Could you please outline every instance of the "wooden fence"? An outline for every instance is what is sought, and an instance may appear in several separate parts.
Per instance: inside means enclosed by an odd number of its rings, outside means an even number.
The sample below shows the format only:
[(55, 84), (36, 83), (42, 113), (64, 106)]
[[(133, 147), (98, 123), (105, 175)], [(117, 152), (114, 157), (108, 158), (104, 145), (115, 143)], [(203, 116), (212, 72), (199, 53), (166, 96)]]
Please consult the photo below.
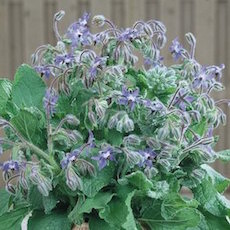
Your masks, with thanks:
[[(30, 57), (33, 52), (39, 45), (48, 43), (55, 44), (55, 39), (52, 30), (52, 18), (54, 13), (62, 9), (66, 11), (66, 15), (60, 26), (60, 28), (63, 33), (67, 25), (74, 21), (86, 11), (93, 15), (98, 14), (102, 14), (111, 19), (118, 25), (122, 27), (129, 26), (138, 19), (159, 19), (166, 25), (167, 29), (168, 44), (163, 51), (166, 63), (172, 63), (172, 58), (168, 51), (168, 47), (171, 40), (178, 36), (184, 44), (184, 34), (189, 31), (194, 33), (197, 39), (197, 45), (196, 58), (203, 64), (218, 64), (225, 63), (226, 67), (225, 72), (224, 83), (227, 89), (224, 93), (220, 93), (218, 97), (230, 98), (230, 57), (230, 0), (0, 0), (0, 76), (12, 79), (17, 66), (24, 62), (30, 62)], [(228, 115), (228, 125), (217, 130), (220, 137), (217, 149), (221, 149), (230, 148), (230, 109), (224, 108)], [(215, 166), (218, 170), (226, 175), (230, 176), (229, 165), (221, 165), (217, 162)]]

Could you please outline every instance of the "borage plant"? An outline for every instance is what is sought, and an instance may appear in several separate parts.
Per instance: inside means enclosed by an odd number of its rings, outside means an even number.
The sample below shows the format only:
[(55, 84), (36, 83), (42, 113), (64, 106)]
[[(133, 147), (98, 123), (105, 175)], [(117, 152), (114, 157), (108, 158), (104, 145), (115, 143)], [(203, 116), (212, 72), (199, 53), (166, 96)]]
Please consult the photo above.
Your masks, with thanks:
[[(89, 230), (147, 229), (162, 230), (184, 230), (229, 229), (230, 202), (222, 195), (229, 185), (230, 181), (207, 165), (218, 159), (226, 161), (230, 160), (230, 151), (215, 152), (213, 148), (218, 139), (212, 131), (227, 119), (219, 105), (230, 102), (224, 99), (215, 101), (209, 94), (213, 91), (220, 91), (224, 88), (220, 81), (224, 66), (201, 66), (194, 57), (196, 41), (191, 32), (185, 35), (191, 50), (185, 50), (176, 38), (170, 48), (173, 58), (181, 63), (166, 67), (160, 54), (160, 50), (166, 43), (166, 28), (161, 22), (154, 20), (146, 21), (138, 21), (130, 28), (120, 30), (110, 21), (103, 16), (95, 16), (92, 21), (98, 27), (107, 27), (104, 31), (94, 34), (89, 31), (89, 15), (85, 14), (68, 28), (66, 34), (60, 35), (58, 28), (58, 23), (64, 15), (62, 11), (54, 15), (54, 31), (58, 41), (56, 46), (46, 45), (40, 46), (32, 56), (32, 67), (24, 64), (18, 68), (13, 82), (1, 78), (0, 102), (1, 126), (4, 130), (4, 137), (0, 139), (1, 150), (10, 150), (11, 159), (1, 164), (7, 192), (1, 190), (0, 213), (0, 229), (20, 229), (22, 220), (28, 216), (28, 230), (53, 229), (58, 230), (69, 229), (84, 222), (89, 224)], [(183, 188), (190, 190), (193, 196), (187, 197), (180, 194)]]

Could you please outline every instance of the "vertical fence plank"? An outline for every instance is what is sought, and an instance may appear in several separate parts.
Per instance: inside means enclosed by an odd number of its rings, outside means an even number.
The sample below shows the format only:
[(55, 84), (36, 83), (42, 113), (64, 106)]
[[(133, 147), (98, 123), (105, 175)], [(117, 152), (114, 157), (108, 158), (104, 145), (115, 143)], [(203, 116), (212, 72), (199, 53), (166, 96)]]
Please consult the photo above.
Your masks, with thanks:
[(194, 6), (195, 1), (193, 0), (181, 0), (180, 5), (180, 35), (179, 33), (182, 43), (185, 44), (185, 35), (187, 32), (191, 32), (194, 33), (194, 19), (195, 21), (194, 12)]
[[(26, 62), (29, 63), (31, 62), (31, 55), (35, 50), (38, 46), (43, 45), (46, 41), (46, 44), (49, 40), (45, 41), (45, 37), (44, 32), (45, 34), (45, 28), (44, 30), (45, 23), (43, 15), (43, 7), (44, 1), (42, 0), (34, 2), (30, 0), (24, 0), (25, 12), (25, 17), (24, 21), (25, 25), (25, 50)], [(34, 37), (33, 38), (33, 39), (30, 38)]]
[(55, 0), (45, 0), (43, 5), (43, 9), (44, 25), (44, 31), (45, 41), (50, 44), (55, 46), (56, 40), (53, 29), (53, 16), (57, 11), (57, 1)]
[(125, 7), (126, 15), (128, 15), (128, 17), (126, 19), (126, 25), (130, 27), (131, 26), (136, 22), (134, 21), (140, 20), (144, 20), (145, 18), (145, 0), (128, 0), (124, 3), (126, 3)]
[(8, 4), (9, 4), (8, 11), (8, 17), (9, 18), (5, 19), (9, 21), (9, 33), (8, 37), (9, 41), (9, 45), (8, 49), (9, 55), (10, 67), (9, 74), (10, 72), (10, 77), (12, 80), (15, 72), (15, 70), (23, 61), (24, 63), (24, 56), (25, 58), (24, 49), (25, 44), (24, 37), (24, 23), (23, 19), (24, 13), (23, 4), (22, 0), (10, 0)]
[(160, 19), (165, 25), (167, 29), (167, 37), (168, 41), (165, 47), (162, 52), (163, 57), (164, 56), (166, 65), (167, 64), (171, 64), (172, 62), (172, 57), (168, 49), (170, 44), (172, 40), (180, 34), (180, 0), (175, 0), (169, 1), (165, 0), (161, 0), (160, 2), (159, 0), (160, 14)]
[(83, 13), (87, 12), (90, 13), (91, 3), (91, 1), (89, 0), (78, 0), (77, 3), (76, 9), (77, 15), (77, 17), (81, 17), (83, 14)]
[[(111, 0), (95, 0), (91, 2), (91, 14), (93, 18), (96, 15), (103, 15), (110, 20), (111, 18)], [(101, 28), (99, 28), (96, 26), (92, 26), (92, 32), (97, 33), (95, 32), (101, 31)]]
[(77, 8), (77, 4), (76, 0), (68, 0), (68, 5), (66, 1), (57, 1), (57, 11), (63, 10), (65, 11), (65, 15), (59, 24), (59, 30), (61, 34), (65, 33), (66, 30), (69, 25), (77, 20), (76, 10)]
[[(229, 98), (230, 100), (230, 85), (229, 81), (230, 75), (230, 27), (229, 29), (230, 21), (230, 3), (228, 0), (227, 5), (227, 10), (226, 27), (226, 31), (227, 35), (226, 42), (227, 40), (226, 47), (226, 51), (227, 53), (225, 63), (226, 67), (225, 78), (228, 83), (226, 86), (227, 90), (226, 98)], [(230, 124), (230, 109), (228, 106), (227, 117), (227, 124), (226, 129), (225, 127), (227, 133), (226, 134), (227, 144), (226, 142), (225, 148), (230, 148), (229, 140), (230, 138), (230, 128), (229, 130)], [(230, 177), (230, 163), (226, 164), (225, 163), (225, 168), (224, 170), (225, 174), (229, 179)], [(230, 193), (230, 188), (229, 191)]]
[(154, 19), (155, 20), (160, 20), (160, 0), (145, 0), (145, 19), (148, 20)]
[(215, 60), (214, 61), (215, 53), (215, 23), (216, 17), (215, 12), (216, 14), (215, 8), (216, 0), (211, 0), (205, 1), (195, 0), (194, 19), (194, 25), (195, 35), (197, 40), (196, 53), (196, 57), (198, 61), (202, 64), (210, 64), (208, 65), (214, 64)]
[[(227, 23), (228, 13), (228, 9), (227, 7), (228, 1), (224, 0), (218, 0), (216, 3), (216, 15), (215, 44), (215, 63), (217, 64), (224, 63), (227, 59), (227, 49), (226, 51), (228, 41), (227, 40), (227, 32), (226, 28), (228, 27)], [(228, 130), (226, 126), (224, 127), (220, 127), (218, 130), (218, 134), (220, 138), (217, 147), (219, 149), (223, 149), (227, 148), (228, 144)], [(225, 77), (223, 78), (223, 82), (226, 88), (226, 90), (220, 93), (218, 93), (217, 97), (225, 98), (227, 96), (228, 86), (227, 72), (225, 69), (224, 73)], [(217, 162), (215, 166), (221, 173), (225, 173), (225, 167), (224, 165)], [(221, 106), (221, 107), (226, 114), (228, 110), (227, 106), (226, 105)]]
[(10, 65), (9, 48), (9, 30), (10, 30), (8, 18), (9, 8), (8, 0), (1, 0), (0, 3), (0, 26), (1, 30), (0, 37), (0, 53), (2, 54), (0, 57), (0, 77), (10, 77), (9, 74)]
[(118, 27), (122, 27), (126, 26), (127, 22), (127, 16), (125, 10), (126, 10), (125, 8), (126, 0), (111, 0), (111, 19)]
[(109, 19), (110, 19), (111, 15), (111, 0), (95, 0), (91, 2), (91, 10), (92, 16), (99, 15), (103, 15)]

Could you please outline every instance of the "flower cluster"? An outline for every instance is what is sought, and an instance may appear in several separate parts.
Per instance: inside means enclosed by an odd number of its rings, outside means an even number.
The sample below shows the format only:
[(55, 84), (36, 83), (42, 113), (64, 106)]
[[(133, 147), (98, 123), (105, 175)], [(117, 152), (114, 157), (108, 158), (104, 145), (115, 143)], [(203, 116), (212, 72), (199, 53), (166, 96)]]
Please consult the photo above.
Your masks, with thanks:
[[(54, 15), (54, 31), (57, 38), (56, 46), (46, 45), (40, 46), (32, 56), (32, 67), (23, 64), (16, 72), (17, 79), (13, 82), (2, 79), (0, 96), (2, 104), (0, 111), (0, 126), (6, 134), (0, 140), (0, 156), (7, 149), (11, 151), (11, 159), (0, 164), (7, 190), (12, 195), (7, 208), (7, 217), (25, 203), (25, 210), (33, 212), (28, 223), (35, 224), (39, 215), (43, 216), (42, 210), (55, 220), (56, 216), (62, 216), (65, 229), (71, 229), (67, 216), (71, 223), (77, 224), (87, 220), (92, 228), (99, 226), (103, 229), (213, 229), (212, 223), (218, 223), (214, 229), (230, 229), (226, 216), (229, 216), (229, 202), (222, 194), (230, 183), (228, 179), (223, 177), (208, 165), (217, 159), (230, 160), (229, 149), (218, 154), (214, 148), (218, 138), (213, 133), (218, 126), (226, 123), (226, 116), (221, 106), (225, 103), (230, 104), (230, 100), (213, 98), (211, 93), (225, 88), (221, 83), (223, 66), (202, 66), (195, 58), (196, 39), (190, 32), (185, 35), (190, 50), (185, 49), (176, 37), (169, 50), (177, 64), (168, 67), (160, 53), (166, 42), (166, 27), (158, 20), (138, 21), (130, 28), (119, 29), (109, 20), (101, 15), (93, 17), (93, 24), (105, 29), (95, 34), (90, 31), (90, 15), (85, 13), (77, 22), (70, 25), (65, 34), (61, 35), (58, 29), (58, 23), (64, 15), (63, 10)], [(193, 199), (183, 199), (181, 195), (182, 186), (193, 192)], [(25, 88), (25, 83), (31, 85), (31, 89)], [(136, 65), (143, 60), (143, 65)]]

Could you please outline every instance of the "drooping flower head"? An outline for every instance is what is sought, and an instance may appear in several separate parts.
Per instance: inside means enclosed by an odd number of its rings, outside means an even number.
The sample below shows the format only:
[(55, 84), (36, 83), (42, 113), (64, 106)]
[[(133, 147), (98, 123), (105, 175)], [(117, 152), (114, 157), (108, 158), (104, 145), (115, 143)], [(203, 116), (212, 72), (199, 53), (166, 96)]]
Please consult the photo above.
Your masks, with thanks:
[(118, 35), (118, 41), (122, 42), (126, 41), (130, 41), (138, 37), (139, 34), (137, 29), (129, 28), (128, 28), (123, 31), (122, 32), (122, 33)]
[(71, 43), (72, 47), (77, 47), (80, 45), (87, 46), (85, 45), (90, 45), (92, 41), (92, 35), (89, 30), (88, 25), (87, 26), (90, 16), (90, 15), (86, 13), (84, 13), (82, 17), (76, 22), (71, 25), (70, 26), (67, 31), (67, 38), (71, 40)]
[(98, 70), (103, 69), (101, 68), (105, 67), (107, 59), (107, 57), (101, 57), (97, 56), (92, 63), (89, 69), (89, 74), (91, 79), (93, 80), (95, 79), (98, 72)]
[(18, 172), (20, 169), (20, 163), (17, 161), (13, 160), (9, 160), (9, 161), (4, 162), (1, 167), (2, 171), (6, 173), (11, 172), (9, 171), (13, 171)]
[(51, 71), (49, 67), (47, 66), (36, 66), (35, 69), (37, 72), (41, 74), (41, 76), (44, 76), (48, 79), (50, 77), (51, 73)]
[(122, 94), (118, 101), (118, 104), (123, 105), (128, 105), (132, 111), (134, 109), (136, 104), (139, 102), (139, 97), (138, 99), (139, 94), (139, 90), (138, 88), (135, 90), (130, 90), (126, 88), (128, 87), (124, 86), (122, 88)]
[(177, 38), (173, 40), (171, 46), (170, 45), (169, 49), (172, 54), (175, 61), (179, 60), (182, 56), (184, 50), (183, 47), (178, 40), (178, 38)]
[(71, 66), (75, 60), (74, 55), (70, 53), (66, 54), (57, 55), (55, 58), (55, 63), (57, 66), (65, 64), (68, 66)]
[(187, 106), (188, 106), (195, 100), (194, 96), (189, 95), (188, 91), (183, 88), (181, 88), (177, 94), (177, 97), (176, 95), (174, 105), (178, 106), (182, 111), (185, 111)]
[(80, 149), (76, 149), (71, 152), (66, 154), (66, 155), (61, 161), (61, 165), (62, 169), (68, 168), (67, 167), (70, 163), (75, 161), (79, 156), (81, 152), (81, 150)]
[(92, 157), (92, 159), (97, 161), (98, 162), (99, 170), (101, 170), (110, 163), (108, 162), (111, 161), (116, 161), (114, 154), (115, 152), (114, 148), (109, 145), (103, 148), (99, 151), (99, 155), (97, 156)]
[(146, 100), (141, 100), (142, 104), (152, 112), (155, 112), (163, 110), (164, 107), (162, 103), (158, 101), (153, 101), (149, 99), (144, 99)]
[(147, 148), (143, 150), (139, 150), (139, 153), (143, 158), (141, 162), (139, 164), (140, 167), (144, 167), (146, 166), (150, 168), (153, 166), (153, 160), (154, 160), (156, 156), (156, 152), (152, 149), (151, 148)]

